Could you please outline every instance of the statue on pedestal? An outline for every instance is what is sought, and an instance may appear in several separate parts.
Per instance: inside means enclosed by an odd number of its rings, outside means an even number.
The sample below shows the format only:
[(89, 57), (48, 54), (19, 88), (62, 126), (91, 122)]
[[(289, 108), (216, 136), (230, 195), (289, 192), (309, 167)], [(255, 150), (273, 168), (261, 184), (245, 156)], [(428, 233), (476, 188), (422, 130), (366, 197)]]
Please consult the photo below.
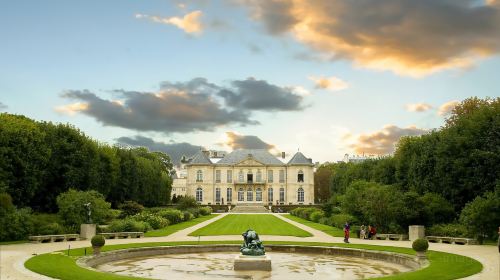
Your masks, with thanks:
[(91, 213), (91, 203), (89, 202), (87, 203), (85, 203), (84, 206), (86, 207), (87, 211), (87, 222), (88, 224), (92, 224)]
[(244, 241), (243, 245), (241, 247), (240, 251), (243, 255), (256, 256), (260, 256), (265, 255), (265, 251), (264, 247), (261, 242), (258, 235), (254, 230), (250, 229), (247, 230), (247, 231), (242, 234)]

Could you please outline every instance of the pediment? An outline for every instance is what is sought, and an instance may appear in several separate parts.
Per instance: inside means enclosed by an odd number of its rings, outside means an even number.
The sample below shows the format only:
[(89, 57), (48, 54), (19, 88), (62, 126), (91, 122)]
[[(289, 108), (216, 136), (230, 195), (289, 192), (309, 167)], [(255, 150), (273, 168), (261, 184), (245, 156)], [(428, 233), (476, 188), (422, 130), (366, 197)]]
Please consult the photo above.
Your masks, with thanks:
[(264, 164), (252, 158), (248, 158), (244, 160), (243, 160), (235, 165), (237, 166), (264, 166)]

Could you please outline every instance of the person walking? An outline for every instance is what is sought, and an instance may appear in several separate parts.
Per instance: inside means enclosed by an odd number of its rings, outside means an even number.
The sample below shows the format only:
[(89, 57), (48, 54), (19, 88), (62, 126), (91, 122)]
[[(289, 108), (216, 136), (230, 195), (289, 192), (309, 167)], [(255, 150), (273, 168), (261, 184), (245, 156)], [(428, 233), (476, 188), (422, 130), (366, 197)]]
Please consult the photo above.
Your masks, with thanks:
[(350, 232), (350, 227), (349, 222), (346, 222), (344, 226), (344, 242), (347, 243), (351, 243), (349, 242)]
[(361, 239), (365, 239), (366, 237), (366, 232), (365, 225), (362, 225), (360, 228), (360, 234), (359, 238)]

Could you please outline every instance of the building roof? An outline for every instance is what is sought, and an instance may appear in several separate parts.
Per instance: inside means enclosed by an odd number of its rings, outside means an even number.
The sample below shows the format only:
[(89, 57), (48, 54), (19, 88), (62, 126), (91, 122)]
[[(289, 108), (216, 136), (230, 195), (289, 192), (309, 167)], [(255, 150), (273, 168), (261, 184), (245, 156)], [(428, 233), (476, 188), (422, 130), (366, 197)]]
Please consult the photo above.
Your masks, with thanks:
[(288, 165), (312, 165), (312, 159), (306, 158), (301, 152), (297, 152), (290, 160), (288, 163)]
[(207, 165), (205, 164), (211, 165), (212, 163), (205, 153), (204, 152), (200, 150), (192, 157), (188, 164), (192, 165), (194, 164)]
[(246, 159), (250, 156), (260, 163), (267, 165), (284, 165), (284, 163), (279, 160), (274, 156), (266, 150), (262, 149), (238, 149), (240, 150), (235, 150), (228, 154), (222, 159), (215, 164), (220, 165), (234, 165)]

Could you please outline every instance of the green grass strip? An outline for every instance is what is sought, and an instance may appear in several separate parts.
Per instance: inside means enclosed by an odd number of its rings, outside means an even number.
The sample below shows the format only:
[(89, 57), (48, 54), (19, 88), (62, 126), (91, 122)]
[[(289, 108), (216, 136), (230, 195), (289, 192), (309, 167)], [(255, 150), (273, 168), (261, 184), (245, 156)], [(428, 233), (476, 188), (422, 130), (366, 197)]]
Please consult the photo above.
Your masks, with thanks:
[(336, 237), (343, 237), (344, 235), (343, 230), (338, 228), (306, 220), (299, 217), (289, 214), (287, 215), (282, 215), (283, 217), (310, 227), (323, 232), (331, 236)]
[[(25, 267), (35, 272), (51, 277), (66, 280), (104, 280), (127, 279), (142, 279), (144, 278), (129, 277), (108, 273), (89, 270), (78, 266), (75, 261), (79, 256), (83, 256), (85, 249), (87, 254), (91, 254), (93, 250), (89, 247), (69, 250), (71, 256), (66, 256), (67, 251), (62, 251), (39, 255), (30, 259), (25, 263)], [(478, 273), (482, 270), (482, 264), (471, 258), (454, 254), (434, 251), (428, 251), (428, 257), (430, 262), (429, 266), (423, 269), (380, 278), (386, 280), (417, 280), (440, 279), (445, 280), (457, 279), (469, 276)], [(271, 241), (264, 244), (287, 245), (324, 246), (341, 247), (393, 252), (411, 255), (415, 254), (413, 250), (409, 248), (363, 244), (328, 243), (312, 242), (297, 242)], [(123, 244), (104, 246), (102, 251), (108, 251), (132, 248), (145, 247), (168, 246), (188, 245), (233, 244), (240, 244), (242, 241), (208, 241), (192, 242), (157, 242), (143, 243)]]
[(270, 214), (231, 214), (189, 234), (189, 236), (204, 236), (227, 235), (240, 235), (248, 229), (253, 229), (260, 235), (276, 235), (285, 236), (308, 237), (312, 236), (312, 234), (297, 227)]
[(205, 216), (201, 216), (197, 218), (193, 219), (189, 221), (178, 223), (179, 224), (170, 225), (164, 228), (156, 230), (146, 232), (144, 237), (158, 237), (167, 236), (172, 234), (178, 231), (182, 230), (200, 223), (211, 219), (217, 216), (216, 214), (212, 214)]

